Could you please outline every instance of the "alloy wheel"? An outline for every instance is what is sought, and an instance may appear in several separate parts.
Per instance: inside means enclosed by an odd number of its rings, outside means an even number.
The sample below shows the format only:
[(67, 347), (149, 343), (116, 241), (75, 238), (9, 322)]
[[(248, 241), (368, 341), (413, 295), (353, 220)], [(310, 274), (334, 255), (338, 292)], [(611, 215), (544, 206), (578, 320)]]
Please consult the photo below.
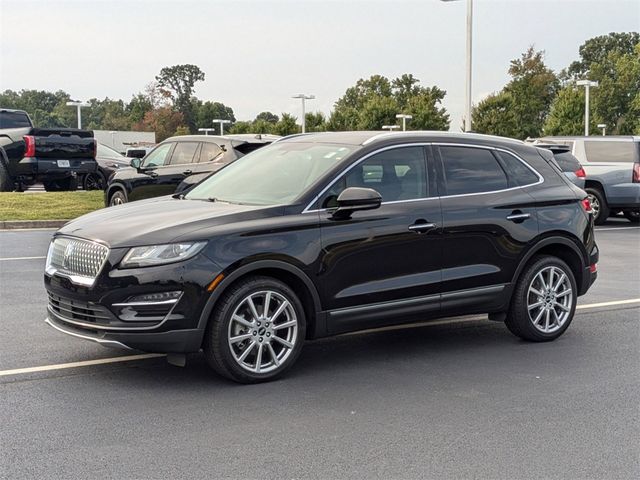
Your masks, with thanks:
[(287, 360), (293, 351), (296, 344), (298, 332), (298, 320), (292, 303), (282, 294), (272, 290), (265, 290), (249, 294), (239, 302), (232, 315), (228, 328), (228, 344), (233, 357), (236, 363), (245, 370), (259, 374), (271, 372), (281, 367)]
[(555, 266), (549, 266), (540, 270), (534, 277), (529, 286), (527, 298), (527, 306), (529, 317), (534, 327), (542, 333), (553, 333), (560, 329), (569, 318), (572, 310), (574, 299), (574, 294), (570, 279), (563, 270)]
[(600, 203), (598, 199), (595, 195), (591, 194), (588, 194), (588, 199), (590, 203), (594, 218), (596, 219), (599, 217), (601, 208)]

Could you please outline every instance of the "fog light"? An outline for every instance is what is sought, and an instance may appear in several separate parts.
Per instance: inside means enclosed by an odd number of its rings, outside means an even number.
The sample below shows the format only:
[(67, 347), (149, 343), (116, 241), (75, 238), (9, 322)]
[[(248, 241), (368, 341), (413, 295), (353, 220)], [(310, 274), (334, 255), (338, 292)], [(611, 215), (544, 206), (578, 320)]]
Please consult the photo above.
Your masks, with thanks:
[(140, 295), (129, 298), (126, 303), (130, 304), (132, 303), (147, 302), (151, 303), (162, 302), (167, 302), (172, 300), (176, 301), (180, 296), (182, 292), (180, 291), (174, 291), (170, 292), (152, 293)]
[[(117, 315), (121, 320), (131, 322), (156, 322), (164, 320), (168, 315), (172, 317), (171, 313), (174, 307), (177, 303), (182, 295), (182, 291), (173, 291), (171, 292), (164, 292), (143, 294), (131, 297), (125, 302), (121, 303), (116, 303), (112, 305), (116, 311)], [(176, 318), (182, 316), (175, 316)]]

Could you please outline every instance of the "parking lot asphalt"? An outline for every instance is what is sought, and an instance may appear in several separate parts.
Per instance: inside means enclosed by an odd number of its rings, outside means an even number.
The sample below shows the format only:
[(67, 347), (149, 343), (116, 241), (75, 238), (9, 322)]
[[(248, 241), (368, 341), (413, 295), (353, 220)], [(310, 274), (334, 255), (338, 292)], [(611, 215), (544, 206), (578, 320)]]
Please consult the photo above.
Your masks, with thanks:
[[(177, 478), (196, 476), (242, 478), (536, 478), (638, 478), (640, 474), (640, 408), (640, 303), (606, 304), (640, 297), (640, 228), (623, 221), (611, 221), (595, 234), (601, 251), (598, 283), (578, 302), (581, 307), (567, 333), (554, 343), (534, 344), (519, 341), (500, 324), (475, 317), (453, 323), (385, 330), (308, 342), (300, 359), (287, 378), (268, 384), (240, 387), (210, 373), (200, 355), (191, 356), (185, 368), (171, 367), (161, 358), (5, 375), (0, 372), (0, 478)], [(0, 231), (0, 371), (131, 355), (58, 334), (43, 323), (46, 302), (41, 273), (51, 231)]]

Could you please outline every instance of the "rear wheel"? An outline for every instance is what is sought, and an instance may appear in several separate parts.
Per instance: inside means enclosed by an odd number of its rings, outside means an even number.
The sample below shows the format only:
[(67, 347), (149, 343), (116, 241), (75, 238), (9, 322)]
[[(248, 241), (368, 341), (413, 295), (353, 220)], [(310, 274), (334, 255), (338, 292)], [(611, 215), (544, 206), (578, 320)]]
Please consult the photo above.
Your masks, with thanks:
[(125, 194), (120, 190), (118, 190), (112, 194), (109, 201), (109, 206), (121, 205), (122, 204), (127, 203), (127, 200)]
[(576, 307), (577, 291), (576, 282), (572, 271), (564, 261), (556, 257), (548, 256), (541, 256), (535, 258), (522, 274), (516, 285), (513, 295), (510, 308), (505, 323), (509, 330), (515, 335), (526, 340), (539, 342), (553, 340), (562, 335), (572, 321)]
[(602, 191), (598, 188), (593, 187), (589, 187), (584, 190), (587, 192), (590, 203), (593, 211), (594, 219), (594, 223), (597, 225), (601, 225), (605, 223), (610, 214), (610, 210), (607, 204), (605, 196)]
[(296, 294), (285, 284), (273, 278), (258, 276), (241, 281), (224, 294), (218, 302), (206, 330), (203, 348), (208, 363), (218, 373), (228, 378), (241, 383), (256, 383), (271, 380), (281, 375), (294, 364), (301, 351), (305, 336), (306, 324), (304, 310)]
[(99, 171), (95, 173), (91, 173), (84, 176), (83, 181), (83, 189), (87, 191), (92, 190), (104, 190), (106, 183), (104, 175)]
[(0, 149), (0, 192), (6, 192), (14, 190), (14, 183), (11, 178), (9, 174), (8, 167), (8, 160), (5, 153), (3, 149)]

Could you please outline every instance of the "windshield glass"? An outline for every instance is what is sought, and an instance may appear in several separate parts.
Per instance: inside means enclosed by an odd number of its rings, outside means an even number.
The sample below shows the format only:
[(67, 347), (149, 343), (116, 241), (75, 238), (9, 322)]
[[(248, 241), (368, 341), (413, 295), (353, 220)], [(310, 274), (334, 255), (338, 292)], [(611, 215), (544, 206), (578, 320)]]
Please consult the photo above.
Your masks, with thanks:
[(255, 151), (235, 161), (197, 186), (185, 196), (189, 199), (212, 199), (233, 203), (261, 205), (277, 205), (288, 204), (298, 197), (324, 174), (357, 148), (353, 146), (291, 142), (281, 142)]

